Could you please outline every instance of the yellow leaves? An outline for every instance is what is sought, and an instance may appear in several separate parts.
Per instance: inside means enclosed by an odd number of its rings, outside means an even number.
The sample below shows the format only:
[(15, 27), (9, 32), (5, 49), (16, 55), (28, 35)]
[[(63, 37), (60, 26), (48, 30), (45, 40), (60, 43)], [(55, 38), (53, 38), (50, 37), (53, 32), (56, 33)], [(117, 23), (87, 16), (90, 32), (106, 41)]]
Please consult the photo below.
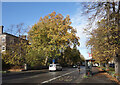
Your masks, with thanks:
[[(77, 31), (71, 26), (69, 25), (71, 24), (69, 16), (66, 16), (66, 18), (62, 18), (64, 17), (60, 14), (56, 14), (56, 12), (52, 12), (52, 13), (42, 18), (41, 16), (40, 21), (31, 28), (30, 32), (28, 32), (29, 38), (32, 42), (31, 41), (32, 48), (33, 48), (37, 51), (39, 50), (40, 52), (40, 49), (45, 50), (42, 52), (46, 55), (51, 54), (49, 55), (53, 55), (53, 54), (55, 55), (59, 53), (57, 53), (58, 49), (64, 48), (64, 49), (68, 46), (68, 42), (70, 44), (75, 44), (74, 41), (75, 39), (77, 43), (76, 45), (79, 45), (78, 39), (80, 39), (76, 36), (75, 32)], [(68, 32), (68, 30), (72, 30), (72, 32)], [(55, 49), (52, 49), (52, 53), (51, 51), (51, 48), (53, 48)]]
[(103, 39), (107, 41), (109, 39), (106, 37)]
[(41, 16), (39, 21), (42, 21), (42, 17)]

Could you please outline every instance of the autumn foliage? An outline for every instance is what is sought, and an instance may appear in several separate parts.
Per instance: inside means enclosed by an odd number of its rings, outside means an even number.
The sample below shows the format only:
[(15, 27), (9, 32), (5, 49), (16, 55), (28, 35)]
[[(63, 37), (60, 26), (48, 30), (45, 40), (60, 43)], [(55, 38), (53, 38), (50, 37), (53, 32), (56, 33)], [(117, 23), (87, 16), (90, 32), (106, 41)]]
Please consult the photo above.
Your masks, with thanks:
[(32, 53), (32, 51), (36, 51), (36, 54), (39, 54), (39, 58), (40, 56), (46, 64), (47, 61), (49, 57), (50, 58), (54, 59), (61, 55), (61, 53), (65, 51), (65, 49), (69, 46), (76, 45), (76, 46), (78, 45), (79, 47), (80, 43), (78, 42), (79, 38), (79, 37), (76, 36), (76, 30), (71, 26), (71, 22), (68, 14), (65, 19), (61, 14), (56, 14), (56, 12), (52, 12), (52, 13), (42, 18), (41, 16), (40, 20), (35, 24), (34, 24), (28, 33), (28, 38), (31, 44), (30, 48)]

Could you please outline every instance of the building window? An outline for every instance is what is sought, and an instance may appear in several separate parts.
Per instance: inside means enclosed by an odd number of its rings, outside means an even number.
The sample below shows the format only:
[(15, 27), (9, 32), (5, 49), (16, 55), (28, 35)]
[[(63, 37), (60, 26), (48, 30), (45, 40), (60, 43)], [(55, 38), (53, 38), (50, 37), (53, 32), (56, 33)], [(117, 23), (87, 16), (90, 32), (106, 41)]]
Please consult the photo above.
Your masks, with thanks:
[(3, 37), (2, 40), (2, 42), (5, 42), (5, 37)]
[(2, 51), (5, 51), (5, 46), (2, 46)]

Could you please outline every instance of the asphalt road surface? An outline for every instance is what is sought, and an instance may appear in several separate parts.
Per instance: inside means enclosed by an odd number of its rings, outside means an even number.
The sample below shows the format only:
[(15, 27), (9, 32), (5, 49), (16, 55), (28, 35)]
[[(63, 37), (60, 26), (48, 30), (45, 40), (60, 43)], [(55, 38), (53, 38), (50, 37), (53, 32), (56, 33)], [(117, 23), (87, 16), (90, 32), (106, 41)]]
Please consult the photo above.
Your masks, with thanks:
[(85, 67), (81, 67), (81, 72), (79, 73), (77, 68), (63, 68), (63, 70), (61, 71), (49, 72), (49, 71), (48, 69), (42, 70), (32, 71), (34, 72), (28, 73), (26, 71), (26, 73), (15, 75), (4, 76), (2, 77), (2, 81), (3, 85), (5, 83), (42, 83), (40, 84), (49, 83), (80, 83), (80, 82), (83, 78), (85, 71)]

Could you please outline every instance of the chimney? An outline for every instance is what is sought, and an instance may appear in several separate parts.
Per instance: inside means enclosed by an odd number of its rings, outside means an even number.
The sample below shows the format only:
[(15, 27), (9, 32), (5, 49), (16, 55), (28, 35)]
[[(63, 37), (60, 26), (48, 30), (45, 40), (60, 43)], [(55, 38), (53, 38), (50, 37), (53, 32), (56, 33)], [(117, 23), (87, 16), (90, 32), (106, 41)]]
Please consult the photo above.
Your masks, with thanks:
[(0, 35), (3, 34), (3, 30), (4, 26), (0, 26)]

